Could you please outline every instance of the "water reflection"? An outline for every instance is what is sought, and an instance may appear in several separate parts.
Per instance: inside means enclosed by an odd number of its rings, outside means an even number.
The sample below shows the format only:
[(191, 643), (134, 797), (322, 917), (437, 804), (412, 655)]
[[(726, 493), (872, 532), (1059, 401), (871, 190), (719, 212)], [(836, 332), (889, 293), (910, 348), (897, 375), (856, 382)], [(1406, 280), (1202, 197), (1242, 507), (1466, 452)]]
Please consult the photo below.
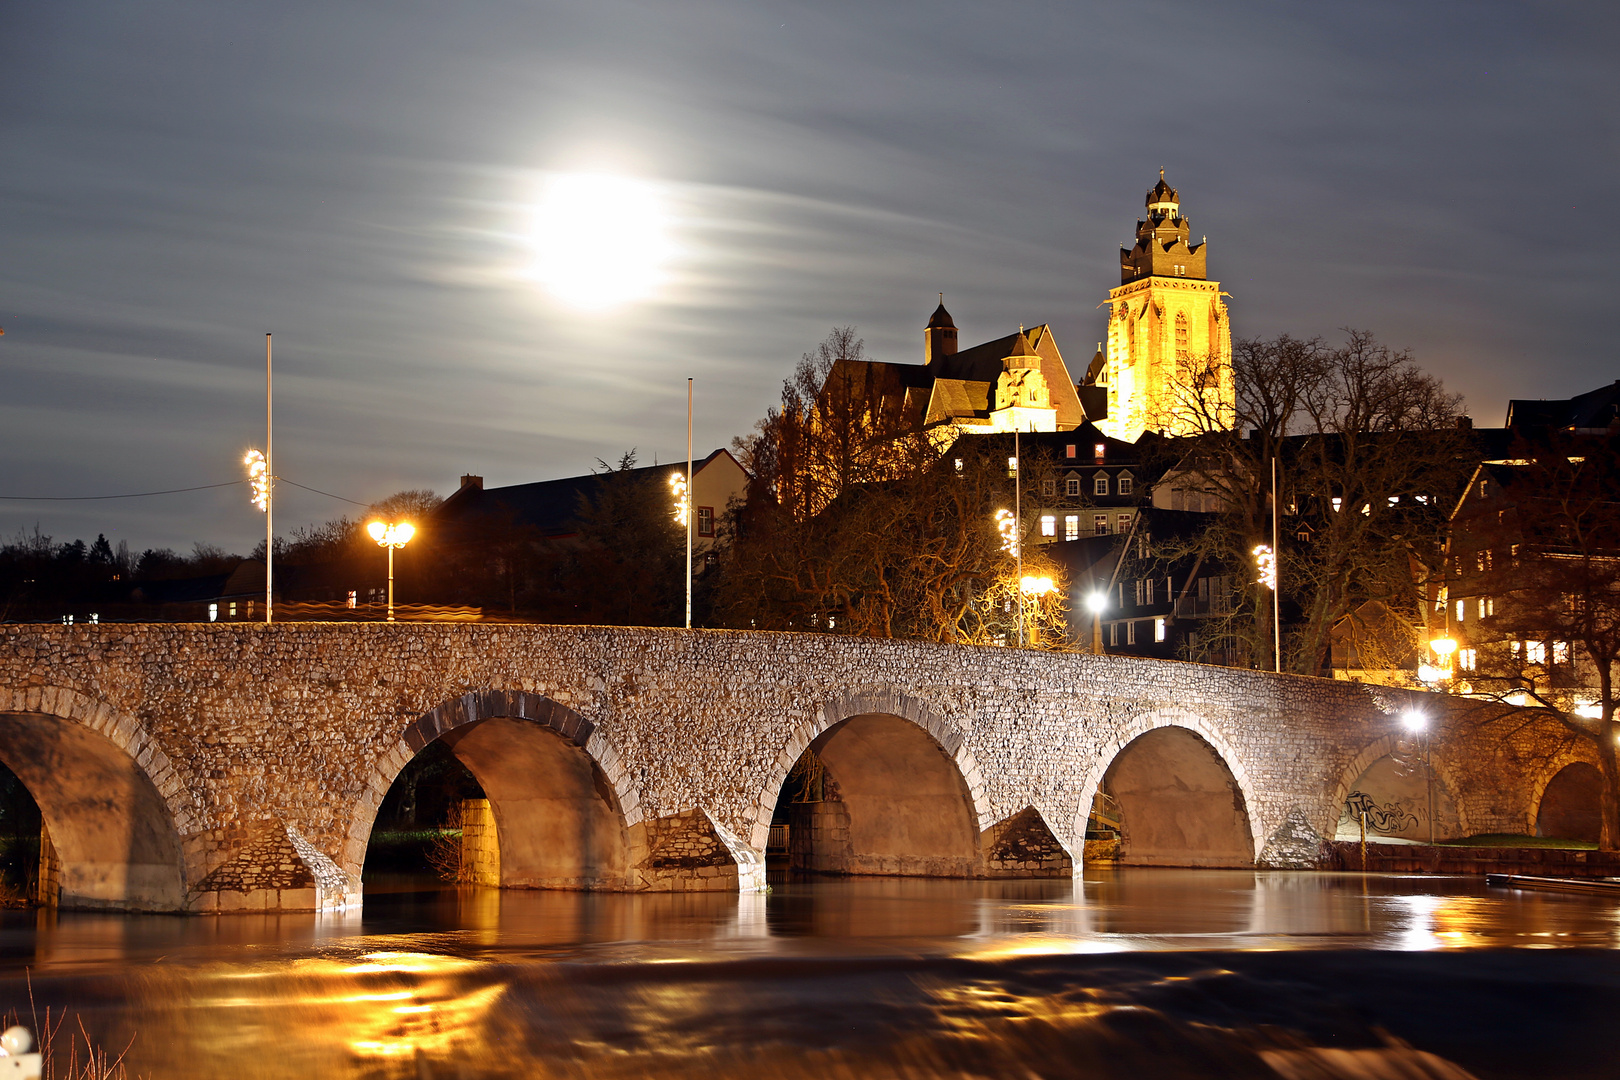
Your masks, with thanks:
[[(1087, 1061), (1095, 1075), (1274, 1075), (1276, 1062), (1316, 1061), (1325, 1045), (1352, 1049), (1363, 1058), (1406, 1054), (1395, 1034), (1449, 1060), (1498, 1062), (1494, 1075), (1513, 1075), (1512, 1048), (1495, 1047), (1494, 1009), (1559, 993), (1584, 1003), (1571, 1017), (1620, 1007), (1615, 955), (1567, 948), (1612, 948), (1620, 938), (1620, 905), (1598, 896), (1487, 891), (1476, 879), (1128, 868), (1089, 873), (1084, 881), (778, 880), (768, 896), (584, 894), (415, 889), (407, 880), (369, 894), (363, 915), (199, 918), (0, 914), (0, 1005), (27, 1011), (26, 966), (37, 1002), (73, 1009), (105, 1046), (136, 1039), (135, 1070), (162, 1076), (704, 1076), (1003, 1075), (1010, 1059), (1035, 1076), (1073, 1075)], [(1555, 1033), (1542, 1018), (1538, 1045), (1579, 1057), (1602, 1025)], [(1501, 1017), (1502, 1039), (1523, 1018)]]

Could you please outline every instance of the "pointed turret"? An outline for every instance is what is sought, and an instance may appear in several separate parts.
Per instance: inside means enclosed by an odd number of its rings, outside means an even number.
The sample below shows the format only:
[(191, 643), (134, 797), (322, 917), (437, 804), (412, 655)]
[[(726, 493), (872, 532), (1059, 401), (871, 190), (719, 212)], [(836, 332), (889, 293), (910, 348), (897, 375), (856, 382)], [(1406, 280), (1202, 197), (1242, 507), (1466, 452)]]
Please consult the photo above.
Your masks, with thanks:
[(925, 328), (925, 364), (932, 365), (958, 351), (957, 328), (943, 303), (943, 294), (940, 292), (940, 303), (930, 318)]

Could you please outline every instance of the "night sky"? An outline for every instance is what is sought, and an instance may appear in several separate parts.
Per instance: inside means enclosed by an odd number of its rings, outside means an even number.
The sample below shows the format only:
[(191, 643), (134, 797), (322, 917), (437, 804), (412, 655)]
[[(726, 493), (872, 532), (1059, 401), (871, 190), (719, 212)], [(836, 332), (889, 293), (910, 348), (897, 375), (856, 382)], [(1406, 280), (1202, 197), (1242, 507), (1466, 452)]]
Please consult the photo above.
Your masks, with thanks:
[[(101, 495), (234, 481), (243, 451), (263, 443), (263, 333), (276, 333), (278, 472), (289, 480), (362, 501), (421, 486), (449, 494), (466, 471), (494, 486), (575, 474), (635, 446), (646, 463), (684, 456), (685, 378), (696, 377), (699, 454), (750, 429), (799, 358), (837, 324), (857, 325), (874, 359), (920, 361), (922, 327), (942, 290), (967, 345), (1046, 321), (1078, 377), (1103, 331), (1102, 302), (1161, 165), (1226, 291), (1238, 337), (1368, 328), (1461, 391), (1477, 423), (1500, 424), (1508, 397), (1569, 396), (1615, 379), (1618, 9), (1603, 3), (782, 4), (778, 3), (136, 3), (0, 3), (0, 496)], [(559, 175), (625, 176), (667, 213), (667, 256), (650, 293), (617, 306), (578, 307), (540, 281), (536, 204)], [(88, 503), (0, 502), (0, 529), (189, 549), (195, 539), (246, 552), (264, 528), (241, 487), (158, 498)], [(283, 487), (276, 520), (290, 529), (357, 508)]]

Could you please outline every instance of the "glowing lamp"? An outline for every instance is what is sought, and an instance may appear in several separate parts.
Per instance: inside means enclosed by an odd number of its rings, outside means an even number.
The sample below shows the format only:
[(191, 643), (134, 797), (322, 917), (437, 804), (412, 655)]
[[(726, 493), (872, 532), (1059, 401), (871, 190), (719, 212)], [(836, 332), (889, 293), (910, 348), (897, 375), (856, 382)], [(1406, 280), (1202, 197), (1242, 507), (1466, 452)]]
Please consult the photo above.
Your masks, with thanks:
[(1440, 657), (1446, 658), (1458, 648), (1457, 642), (1449, 637), (1443, 636), (1434, 639), (1429, 643), (1432, 650)]
[(1095, 613), (1100, 613), (1106, 609), (1108, 605), (1108, 601), (1106, 595), (1100, 592), (1094, 592), (1087, 597), (1086, 602), (1088, 609)]
[(1021, 591), (1027, 594), (1039, 596), (1052, 592), (1055, 587), (1051, 577), (1044, 577), (1024, 576), (1021, 580), (1020, 585)]
[(367, 532), (378, 545), (386, 548), (388, 552), (388, 595), (387, 622), (394, 622), (394, 549), (404, 547), (412, 538), (415, 532), (414, 526), (407, 522), (387, 524), (379, 520), (370, 522), (367, 526)]
[(1416, 708), (1406, 710), (1401, 717), (1403, 725), (1408, 731), (1415, 734), (1425, 731), (1428, 726), (1428, 717), (1422, 712)]

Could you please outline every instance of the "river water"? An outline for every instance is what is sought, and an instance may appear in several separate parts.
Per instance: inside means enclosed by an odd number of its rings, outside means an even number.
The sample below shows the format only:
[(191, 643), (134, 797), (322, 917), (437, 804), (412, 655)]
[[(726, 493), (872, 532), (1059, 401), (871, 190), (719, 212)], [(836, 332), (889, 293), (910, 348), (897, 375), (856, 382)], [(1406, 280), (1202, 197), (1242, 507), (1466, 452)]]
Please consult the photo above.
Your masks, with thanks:
[(892, 879), (777, 881), (769, 895), (642, 895), (422, 890), (408, 881), (369, 883), (363, 915), (196, 918), (7, 912), (0, 916), (0, 1006), (22, 1017), (69, 1014), (56, 1046), (80, 1025), (95, 1044), (126, 1055), (131, 1075), (216, 1078), (719, 1077), (811, 1078), (1058, 1077), (1614, 1077), (1619, 1075), (1620, 903), (1611, 898), (1487, 889), (1479, 879), (1309, 873), (1103, 869), (1071, 881), (965, 882)]

